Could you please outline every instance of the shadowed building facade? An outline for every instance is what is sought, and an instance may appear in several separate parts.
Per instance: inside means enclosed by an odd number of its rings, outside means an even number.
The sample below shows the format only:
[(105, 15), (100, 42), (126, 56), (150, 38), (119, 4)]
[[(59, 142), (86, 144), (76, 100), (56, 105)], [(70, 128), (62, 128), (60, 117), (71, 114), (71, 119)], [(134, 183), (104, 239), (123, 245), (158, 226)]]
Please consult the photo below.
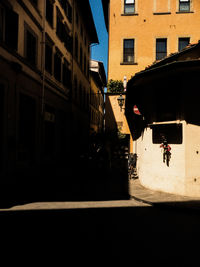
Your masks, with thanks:
[(107, 85), (107, 81), (104, 66), (102, 62), (94, 60), (90, 60), (90, 70), (91, 82), (90, 103), (90, 134), (104, 133), (104, 89)]
[(71, 0), (63, 1), (53, 0), (39, 1), (31, 0), (27, 1), (23, 0), (2, 0), (0, 4), (0, 99), (1, 103), (0, 122), (0, 169), (1, 183), (22, 182), (24, 174), (27, 184), (32, 178), (35, 183), (38, 177), (40, 183), (54, 183), (54, 173), (59, 174), (64, 168), (67, 180), (74, 157), (79, 155), (88, 148), (89, 136), (89, 127), (90, 119), (89, 115), (90, 103), (90, 75), (89, 71), (90, 57), (90, 43), (99, 43), (90, 7), (89, 0), (79, 1)]

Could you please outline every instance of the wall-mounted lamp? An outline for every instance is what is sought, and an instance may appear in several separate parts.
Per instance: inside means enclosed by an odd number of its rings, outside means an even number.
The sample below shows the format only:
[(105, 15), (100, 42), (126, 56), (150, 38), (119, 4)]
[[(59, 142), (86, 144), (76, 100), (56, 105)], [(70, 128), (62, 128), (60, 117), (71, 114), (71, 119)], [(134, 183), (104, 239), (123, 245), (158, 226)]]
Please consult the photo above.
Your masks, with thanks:
[(121, 93), (120, 96), (117, 98), (118, 104), (120, 107), (120, 111), (122, 111), (122, 109), (126, 109), (122, 106), (124, 106), (125, 99), (122, 95)]

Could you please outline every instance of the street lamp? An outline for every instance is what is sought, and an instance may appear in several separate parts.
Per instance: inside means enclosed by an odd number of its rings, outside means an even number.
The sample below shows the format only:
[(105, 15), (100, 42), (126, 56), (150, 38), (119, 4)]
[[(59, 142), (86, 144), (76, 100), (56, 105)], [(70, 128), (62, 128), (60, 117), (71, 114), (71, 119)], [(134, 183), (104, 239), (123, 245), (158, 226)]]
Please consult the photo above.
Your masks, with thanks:
[(122, 95), (121, 93), (120, 96), (117, 98), (118, 104), (120, 107), (120, 111), (123, 111), (121, 110), (125, 108), (123, 108), (125, 100), (125, 99)]

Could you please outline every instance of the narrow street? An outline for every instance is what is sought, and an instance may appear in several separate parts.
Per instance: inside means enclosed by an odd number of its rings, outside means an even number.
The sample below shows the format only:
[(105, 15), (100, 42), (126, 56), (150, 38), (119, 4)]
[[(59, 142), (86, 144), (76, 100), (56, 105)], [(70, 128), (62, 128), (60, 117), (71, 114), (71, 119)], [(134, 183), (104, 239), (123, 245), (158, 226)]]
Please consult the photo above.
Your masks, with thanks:
[(133, 200), (126, 200), (126, 201), (68, 202), (36, 203), (31, 203), (6, 210), (1, 210), (0, 214), (1, 234), (1, 243), (3, 244), (2, 255), (6, 257), (7, 264), (14, 260), (15, 264), (25, 262), (29, 266), (30, 264), (47, 266), (50, 263), (55, 266), (62, 266), (91, 265), (96, 266), (108, 264), (112, 265), (117, 264), (121, 266), (144, 266), (152, 264), (162, 266), (197, 266), (192, 263), (199, 259), (200, 217), (200, 213), (196, 211), (163, 207), (158, 208)]

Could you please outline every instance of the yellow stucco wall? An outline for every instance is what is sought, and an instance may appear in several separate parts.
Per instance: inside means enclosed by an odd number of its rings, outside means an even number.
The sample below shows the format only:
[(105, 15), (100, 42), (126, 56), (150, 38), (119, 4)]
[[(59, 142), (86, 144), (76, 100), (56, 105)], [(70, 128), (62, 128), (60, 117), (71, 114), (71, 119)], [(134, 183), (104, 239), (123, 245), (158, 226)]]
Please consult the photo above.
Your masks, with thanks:
[(129, 129), (127, 121), (125, 116), (124, 115), (124, 105), (122, 111), (121, 111), (119, 106), (118, 104), (117, 97), (118, 99), (119, 95), (108, 95), (107, 100), (110, 104), (110, 108), (113, 115), (113, 117), (112, 119), (110, 115), (110, 120), (113, 119), (114, 119), (117, 125), (119, 131), (123, 134), (129, 134)]
[(120, 109), (117, 98), (120, 96), (118, 95), (107, 94), (106, 96), (105, 105), (106, 112), (105, 117), (106, 124), (105, 125), (107, 131), (117, 131), (117, 130), (122, 134), (129, 134), (130, 136), (130, 150), (131, 154), (133, 150), (133, 142), (128, 125), (127, 120), (124, 114), (124, 111), (125, 105), (124, 105), (122, 110), (120, 110)]
[[(129, 79), (137, 72), (141, 71), (147, 66), (155, 61), (155, 54), (156, 38), (167, 38), (167, 54), (173, 53), (178, 51), (178, 38), (182, 37), (190, 37), (190, 43), (197, 42), (200, 38), (200, 0), (191, 0), (191, 13), (178, 13), (179, 7), (179, 0), (135, 0), (136, 6), (136, 14), (132, 15), (123, 15), (124, 4), (124, 0), (111, 0), (110, 3), (109, 40), (109, 54), (108, 75), (108, 79), (121, 79), (122, 81), (125, 75)], [(121, 65), (123, 52), (123, 39), (127, 38), (133, 38), (135, 41), (135, 61), (136, 65)]]

